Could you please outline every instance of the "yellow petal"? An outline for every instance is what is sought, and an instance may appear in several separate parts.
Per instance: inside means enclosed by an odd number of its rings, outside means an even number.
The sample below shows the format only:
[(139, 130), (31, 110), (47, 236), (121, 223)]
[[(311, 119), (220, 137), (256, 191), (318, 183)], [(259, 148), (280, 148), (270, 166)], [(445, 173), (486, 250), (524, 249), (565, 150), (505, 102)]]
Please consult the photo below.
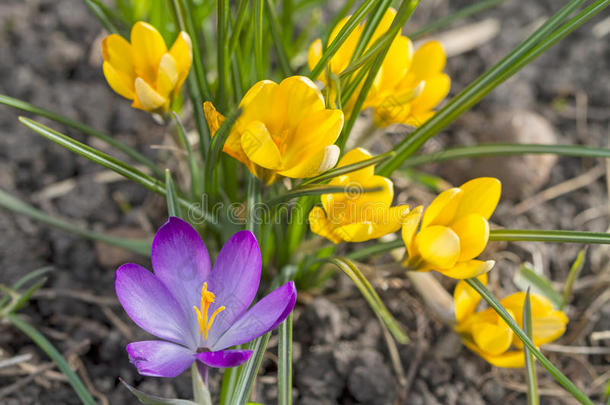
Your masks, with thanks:
[(325, 109), (313, 113), (306, 117), (299, 125), (294, 133), (285, 142), (286, 149), (283, 155), (285, 164), (288, 168), (293, 167), (306, 160), (313, 154), (327, 146), (334, 144), (340, 134), (343, 124), (344, 119), (342, 110), (335, 110)]
[(460, 239), (460, 246), (461, 250), (460, 254), (459, 261), (466, 261), (477, 257), (486, 247), (489, 237), (489, 225), (487, 220), (482, 216), (478, 214), (471, 214), (462, 218), (453, 224), (451, 227)]
[(411, 113), (406, 117), (397, 122), (401, 123), (405, 125), (410, 126), (417, 128), (421, 126), (436, 113), (433, 111), (427, 111), (425, 112)]
[[(355, 148), (346, 153), (340, 160), (337, 167), (341, 167), (357, 163), (366, 160), (371, 159), (373, 156), (366, 150), (362, 148)], [(360, 182), (374, 175), (374, 165), (371, 165), (356, 171), (347, 174), (351, 180)]]
[[(366, 209), (371, 213), (365, 217), (375, 222), (375, 211), (384, 211), (390, 208), (394, 194), (392, 181), (388, 178), (379, 175), (375, 175), (360, 182), (350, 181), (347, 185), (351, 191), (349, 198), (355, 202), (362, 209)], [(368, 192), (364, 192), (365, 189), (381, 189), (380, 191)]]
[(475, 277), (488, 272), (492, 269), (496, 262), (492, 260), (487, 261), (473, 260), (463, 262), (459, 262), (454, 266), (448, 269), (438, 269), (442, 274), (448, 277), (458, 279), (465, 279)]
[(335, 145), (331, 145), (317, 151), (316, 153), (292, 168), (279, 172), (280, 175), (292, 178), (306, 178), (315, 176), (333, 168), (336, 164), (340, 153), (339, 147)]
[(413, 245), (414, 238), (422, 216), (423, 210), (423, 206), (419, 206), (409, 212), (405, 218), (402, 227), (402, 237), (408, 252), (409, 256), (412, 256), (414, 252)]
[(134, 81), (127, 75), (122, 72), (117, 70), (108, 62), (103, 62), (103, 69), (104, 75), (108, 83), (113, 90), (120, 95), (128, 99), (133, 100), (134, 98)]
[[(461, 323), (468, 317), (473, 314), (481, 299), (481, 296), (468, 284), (464, 280), (459, 280), (453, 292), (455, 314), (457, 324)], [(485, 273), (477, 277), (484, 285), (487, 285), (487, 274)]]
[(392, 91), (399, 82), (407, 73), (409, 69), (413, 55), (413, 46), (411, 41), (405, 36), (397, 36), (392, 43), (384, 60), (380, 69), (380, 81), (378, 86), (381, 90)]
[(365, 222), (361, 222), (359, 223), (354, 223), (341, 226), (337, 227), (334, 231), (336, 235), (340, 237), (343, 241), (348, 242), (361, 242), (366, 241), (372, 239), (373, 227), (371, 223)]
[(455, 265), (460, 253), (460, 242), (458, 237), (453, 230), (447, 227), (435, 225), (423, 228), (420, 231), (415, 237), (415, 247), (421, 256), (432, 269), (450, 269)]
[(373, 44), (376, 40), (388, 31), (397, 13), (393, 7), (391, 7), (386, 10), (379, 24), (375, 30), (369, 43), (369, 46)]
[(422, 91), (412, 102), (412, 114), (422, 114), (427, 112), (435, 107), (446, 97), (449, 92), (451, 82), (449, 76), (445, 74), (438, 74), (429, 78), (424, 81), (424, 87)]
[(175, 86), (176, 90), (179, 91), (190, 70), (192, 63), (192, 43), (189, 35), (185, 32), (181, 31), (176, 39), (169, 52), (175, 61), (176, 63), (178, 75), (178, 80)]
[(446, 61), (445, 54), (442, 45), (437, 41), (431, 41), (426, 43), (416, 50), (413, 56), (410, 72), (415, 77), (417, 81), (426, 79), (443, 71)]
[(324, 110), (325, 106), (324, 99), (318, 87), (308, 78), (304, 76), (292, 76), (283, 80), (279, 85), (279, 91), (284, 92), (284, 98), (287, 102), (284, 114), (286, 115), (284, 125), (284, 129), (296, 129), (300, 122), (308, 116), (317, 111)]
[(533, 338), (534, 344), (538, 346), (555, 340), (561, 336), (565, 332), (568, 319), (566, 315), (561, 311), (553, 310), (543, 317), (534, 317), (532, 325), (533, 327)]
[(432, 225), (441, 225), (445, 226), (450, 224), (453, 220), (463, 193), (459, 188), (451, 188), (440, 193), (432, 202), (425, 212), (422, 222), (422, 228)]
[(243, 132), (243, 127), (247, 126), (252, 121), (259, 121), (263, 123), (272, 136), (279, 135), (282, 129), (285, 115), (286, 101), (283, 92), (278, 91), (280, 85), (267, 79), (256, 83), (250, 88), (240, 103), (240, 108), (242, 108), (242, 112), (235, 126), (238, 131)]
[(128, 41), (119, 35), (117, 34), (111, 34), (102, 40), (102, 53), (104, 61), (109, 63), (116, 70), (129, 77), (131, 82), (135, 81), (135, 76), (132, 53), (132, 48)]
[(204, 113), (212, 138), (216, 133), (217, 131), (224, 121), (225, 117), (217, 111), (211, 102), (205, 101), (203, 104)]
[(133, 57), (136, 75), (143, 78), (149, 83), (155, 83), (156, 79), (156, 75), (159, 63), (162, 57), (167, 51), (166, 45), (160, 33), (151, 25), (145, 22), (140, 21), (133, 26), (131, 32), (131, 42), (133, 53)]
[[(349, 64), (358, 42), (362, 33), (362, 26), (358, 25), (352, 32), (343, 43), (330, 61), (330, 69), (333, 73), (337, 74), (344, 70)], [(348, 15), (341, 20), (333, 29), (329, 38), (329, 45), (333, 41), (340, 31), (351, 17), (351, 15)]]
[(372, 233), (371, 238), (376, 239), (388, 234), (398, 231), (401, 227), (409, 212), (409, 206), (405, 204), (399, 206), (391, 207), (387, 210), (382, 215), (372, 222)]
[[(524, 367), (525, 358), (523, 351), (519, 351), (511, 350), (498, 355), (490, 355), (483, 352), (479, 349), (474, 344), (464, 340), (463, 343), (471, 350), (483, 358), (491, 364), (497, 367), (506, 368), (520, 368)], [(515, 341), (518, 339), (514, 339)]]
[(476, 178), (465, 183), (459, 187), (464, 192), (455, 215), (454, 222), (468, 215), (473, 213), (482, 215), (485, 219), (489, 219), (496, 207), (499, 201), (501, 192), (501, 183), (498, 179), (489, 177)]
[(472, 335), (473, 339), (479, 348), (484, 352), (491, 355), (498, 355), (504, 353), (510, 348), (513, 338), (513, 331), (506, 325), (494, 323), (480, 323), (472, 327)]
[(321, 207), (317, 206), (310, 211), (308, 219), (310, 224), (310, 228), (312, 232), (328, 239), (335, 243), (341, 242), (341, 238), (337, 236), (334, 232), (336, 225), (328, 220), (324, 211)]
[[(310, 70), (313, 70), (321, 58), (323, 52), (322, 47), (322, 43), (321, 39), (316, 39), (310, 46), (308, 53), (308, 66)], [(323, 77), (323, 73), (319, 76)]]
[(178, 74), (175, 61), (172, 56), (168, 53), (163, 55), (160, 61), (157, 76), (156, 90), (162, 97), (169, 98), (178, 80)]
[(253, 162), (262, 167), (273, 170), (278, 170), (281, 166), (281, 154), (265, 125), (259, 121), (251, 121), (244, 131), (241, 136), (241, 147), (249, 159)]
[(134, 101), (134, 107), (142, 109), (149, 112), (154, 112), (160, 109), (166, 109), (169, 100), (159, 94), (145, 81), (142, 78), (138, 77), (135, 82), (136, 99)]

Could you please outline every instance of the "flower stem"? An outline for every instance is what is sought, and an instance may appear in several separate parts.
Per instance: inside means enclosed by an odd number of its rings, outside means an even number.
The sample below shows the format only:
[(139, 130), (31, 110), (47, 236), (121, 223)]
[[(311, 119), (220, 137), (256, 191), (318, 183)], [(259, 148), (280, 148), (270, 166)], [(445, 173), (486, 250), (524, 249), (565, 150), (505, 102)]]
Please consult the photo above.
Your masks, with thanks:
[(193, 393), (194, 399), (197, 404), (204, 405), (213, 405), (211, 397), (207, 384), (208, 371), (208, 367), (202, 363), (196, 360), (191, 367), (192, 384), (193, 388)]

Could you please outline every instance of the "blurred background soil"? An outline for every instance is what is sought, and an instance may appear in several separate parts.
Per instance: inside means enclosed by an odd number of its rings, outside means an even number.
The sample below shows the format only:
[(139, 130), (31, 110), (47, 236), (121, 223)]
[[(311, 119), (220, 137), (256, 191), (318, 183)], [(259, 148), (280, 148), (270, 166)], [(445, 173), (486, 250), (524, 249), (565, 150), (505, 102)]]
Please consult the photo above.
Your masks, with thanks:
[[(460, 405), (525, 403), (524, 371), (495, 369), (462, 347), (452, 331), (429, 311), (407, 280), (400, 276), (382, 277), (374, 270), (370, 275), (387, 306), (405, 326), (413, 343), (397, 348), (402, 369), (393, 367), (382, 329), (358, 291), (341, 275), (331, 282), (324, 296), (303, 294), (294, 314), (294, 381), (296, 404), (451, 404)], [(49, 265), (55, 268), (46, 285), (21, 313), (64, 353), (102, 404), (128, 404), (136, 401), (119, 382), (119, 377), (147, 392), (164, 396), (190, 396), (190, 382), (187, 375), (170, 380), (140, 377), (128, 361), (124, 348), (130, 340), (147, 338), (125, 315), (113, 293), (114, 268), (128, 260), (147, 265), (147, 259), (61, 232), (5, 210), (0, 210), (0, 283), (9, 284), (30, 271)], [(103, 79), (99, 44), (104, 32), (81, 0), (3, 0), (0, 4), (0, 92), (85, 122), (162, 161), (168, 152), (153, 146), (163, 144), (164, 130), (146, 114), (132, 109), (128, 102), (113, 93)], [(584, 26), (496, 90), (423, 148), (429, 154), (445, 147), (483, 142), (572, 143), (607, 148), (610, 125), (609, 22), (607, 12)], [(165, 201), (140, 187), (107, 174), (100, 167), (34, 134), (17, 122), (17, 112), (0, 105), (0, 187), (49, 213), (90, 228), (132, 238), (150, 235), (164, 220)], [(492, 219), (496, 225), (512, 228), (571, 229), (607, 232), (609, 226), (608, 163), (601, 160), (542, 156), (494, 158), (430, 165), (421, 170), (438, 175), (455, 185), (475, 176), (494, 175), (502, 178), (505, 196)], [(599, 401), (609, 375), (610, 290), (609, 247), (590, 246), (572, 304), (567, 309), (571, 321), (558, 346), (598, 347), (607, 354), (586, 355), (567, 347), (566, 352), (545, 352), (581, 388)], [(500, 6), (450, 27), (467, 27), (465, 31), (450, 34), (456, 55), (449, 58), (446, 71), (452, 78), (452, 96), (526, 37), (563, 2), (551, 1), (506, 1)], [(0, 324), (0, 360), (26, 354), (28, 359), (15, 366), (0, 368), (0, 403), (10, 405), (33, 404), (79, 404), (74, 392), (45, 356), (25, 336), (7, 324)], [(489, 285), (507, 294), (517, 289), (511, 280), (522, 262), (530, 262), (535, 269), (561, 284), (581, 246), (534, 243), (504, 244), (491, 242), (485, 254), (498, 260)], [(255, 387), (255, 400), (268, 404), (276, 403), (275, 335)], [(466, 1), (423, 1), (405, 33), (470, 3)], [(402, 174), (396, 178), (397, 200), (414, 205), (431, 201), (434, 192)], [(575, 402), (539, 369), (542, 404), (570, 404)], [(375, 148), (386, 150), (408, 134), (404, 128), (392, 128), (376, 142)], [(124, 158), (97, 141), (68, 130), (69, 135)], [(367, 263), (380, 268), (392, 262), (387, 255)], [(218, 384), (220, 372), (213, 372), (212, 385)], [(474, 41), (475, 49), (458, 49)], [(451, 292), (452, 282), (439, 278)], [(64, 129), (43, 119), (45, 124)]]

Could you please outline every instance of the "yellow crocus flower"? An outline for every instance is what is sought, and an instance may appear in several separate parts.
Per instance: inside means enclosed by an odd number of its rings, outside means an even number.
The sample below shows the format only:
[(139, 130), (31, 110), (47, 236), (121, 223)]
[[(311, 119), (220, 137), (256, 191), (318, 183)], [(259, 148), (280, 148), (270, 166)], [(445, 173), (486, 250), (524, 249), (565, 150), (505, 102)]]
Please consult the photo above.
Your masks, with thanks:
[[(311, 231), (336, 243), (343, 241), (350, 242), (360, 242), (377, 238), (400, 229), (403, 219), (409, 211), (408, 205), (391, 206), (394, 194), (392, 181), (388, 178), (380, 176), (374, 174), (374, 164), (362, 169), (333, 178), (328, 184), (347, 187), (350, 192), (342, 194), (325, 194), (321, 196), (322, 207), (314, 207), (309, 214)], [(372, 158), (369, 152), (361, 148), (357, 148), (345, 154), (339, 162), (338, 167), (344, 166)], [(381, 188), (381, 192), (361, 193), (365, 188)]]
[[(268, 184), (272, 183), (280, 176), (292, 178), (305, 178), (317, 175), (335, 166), (339, 157), (339, 148), (334, 144), (341, 131), (344, 119), (343, 112), (337, 109), (326, 109), (321, 92), (311, 80), (303, 76), (293, 76), (285, 79), (279, 84), (269, 80), (263, 80), (253, 85), (240, 102), (241, 114), (232, 128), (227, 140), (224, 145), (223, 151), (241, 162), (256, 176)], [(219, 113), (210, 102), (204, 102), (204, 112), (213, 137), (225, 118)]]
[[(362, 108), (373, 108), (375, 124), (382, 127), (397, 123), (418, 127), (431, 117), (434, 113), (433, 109), (447, 96), (450, 86), (450, 77), (442, 72), (446, 62), (444, 50), (438, 41), (427, 42), (415, 51), (411, 39), (399, 33), (394, 39), (382, 63)], [(349, 66), (355, 49), (364, 29), (362, 24), (353, 30), (346, 40), (330, 60), (329, 71), (338, 75)], [(395, 9), (389, 8), (386, 12), (368, 44), (368, 48), (388, 30), (396, 14)], [(310, 47), (308, 55), (308, 65), (312, 70), (322, 56), (323, 52), (321, 39), (317, 39)], [(343, 18), (333, 30), (329, 39), (329, 43), (334, 39), (350, 17)], [(350, 113), (356, 98), (352, 97), (344, 106), (344, 112)], [(317, 79), (328, 85), (326, 73), (322, 72)], [(331, 98), (336, 95), (331, 91)]]
[(178, 94), (189, 72), (192, 62), (192, 47), (190, 38), (187, 33), (181, 31), (169, 51), (160, 33), (151, 25), (145, 22), (137, 22), (131, 29), (131, 43), (116, 33), (109, 35), (102, 41), (103, 65), (103, 72), (110, 87), (121, 96), (133, 101), (132, 106), (148, 112), (164, 114), (168, 112), (171, 102)]
[(489, 236), (489, 227), (488, 220), (499, 201), (502, 186), (498, 179), (487, 177), (472, 179), (459, 187), (449, 189), (439, 194), (424, 212), (422, 205), (411, 211), (405, 219), (402, 229), (402, 236), (409, 255), (404, 264), (410, 270), (428, 271), (435, 270), (449, 277), (462, 279), (474, 277), (490, 270), (495, 265), (493, 261), (474, 260), (485, 249)]
[[(463, 342), (468, 348), (482, 357), (491, 364), (498, 367), (517, 368), (524, 366), (524, 354), (522, 342), (492, 308), (487, 309), (477, 312), (475, 310), (482, 297), (464, 281), (460, 280), (456, 286), (454, 294), (456, 321), (456, 330), (460, 335)], [(562, 311), (554, 310), (550, 301), (542, 296), (530, 293), (530, 299), (533, 331), (532, 335), (534, 344), (538, 346), (548, 343), (560, 337), (565, 331), (568, 319)], [(523, 330), (523, 315), (526, 293), (518, 292), (499, 301)], [(483, 284), (487, 284), (487, 278), (485, 273), (478, 278)]]

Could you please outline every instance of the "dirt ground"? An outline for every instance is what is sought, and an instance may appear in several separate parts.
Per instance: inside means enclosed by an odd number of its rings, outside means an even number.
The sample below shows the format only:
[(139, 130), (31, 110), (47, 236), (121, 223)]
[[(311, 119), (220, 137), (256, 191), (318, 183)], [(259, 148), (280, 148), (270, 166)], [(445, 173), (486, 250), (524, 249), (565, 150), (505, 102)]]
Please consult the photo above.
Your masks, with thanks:
[[(391, 311), (405, 326), (413, 343), (398, 348), (402, 371), (394, 369), (383, 332), (369, 307), (349, 281), (341, 276), (329, 283), (326, 295), (303, 295), (294, 313), (294, 389), (296, 404), (357, 404), (464, 405), (525, 403), (524, 371), (495, 369), (462, 347), (452, 330), (433, 315), (404, 277), (375, 278), (375, 285)], [(173, 380), (140, 377), (129, 363), (124, 347), (129, 341), (147, 337), (125, 315), (114, 295), (113, 282), (115, 266), (128, 260), (146, 264), (146, 259), (75, 237), (0, 209), (0, 283), (8, 284), (30, 271), (50, 264), (55, 268), (47, 284), (21, 313), (65, 353), (102, 404), (128, 404), (136, 401), (119, 382), (119, 377), (147, 392), (164, 396), (190, 396), (190, 380), (186, 374)], [(161, 161), (167, 152), (150, 147), (163, 142), (163, 128), (113, 93), (104, 81), (100, 61), (100, 27), (81, 0), (3, 0), (0, 4), (0, 92), (58, 112), (108, 133)], [(430, 153), (447, 146), (491, 142), (574, 143), (607, 148), (610, 125), (610, 36), (598, 38), (600, 15), (500, 87), (423, 149)], [(104, 170), (19, 126), (16, 111), (0, 106), (0, 187), (50, 213), (94, 229), (125, 236), (149, 236), (164, 220), (165, 200), (129, 182), (98, 175)], [(606, 162), (600, 160), (532, 156), (428, 165), (424, 170), (441, 176), (455, 184), (480, 175), (502, 176), (505, 197), (492, 219), (495, 224), (509, 228), (608, 231), (609, 221)], [(16, 329), (0, 323), (0, 360), (23, 354), (32, 356), (18, 366), (0, 368), (0, 403), (8, 405), (33, 404), (79, 404), (73, 391), (44, 355)], [(457, 25), (492, 19), (500, 25), (499, 33), (480, 47), (449, 58), (446, 70), (452, 78), (452, 96), (534, 30), (536, 24), (562, 5), (552, 0), (532, 2), (506, 0), (503, 5)], [(558, 345), (610, 347), (608, 339), (594, 339), (591, 333), (610, 330), (609, 249), (604, 246), (590, 246), (572, 304), (567, 309), (571, 322)], [(492, 242), (485, 253), (498, 261), (490, 282), (495, 291), (514, 292), (513, 277), (521, 262), (528, 262), (555, 281), (563, 282), (581, 246), (534, 243), (505, 244)], [(599, 401), (610, 374), (609, 355), (584, 355), (568, 348), (567, 353), (545, 352), (584, 391)], [(269, 405), (276, 402), (276, 367), (274, 353), (278, 342), (274, 335), (255, 388), (255, 400)], [(412, 20), (411, 30), (470, 2), (436, 0), (423, 2)], [(396, 180), (398, 200), (414, 204), (431, 201), (432, 192), (403, 175)], [(543, 405), (575, 403), (545, 372), (538, 370)], [(404, 129), (392, 128), (377, 145), (385, 150), (406, 135)], [(108, 152), (105, 144), (68, 132)], [(373, 259), (369, 264), (380, 265), (392, 261), (388, 256)], [(213, 388), (219, 382), (220, 372), (211, 375)], [(59, 181), (69, 186), (56, 194)], [(453, 283), (439, 278), (450, 290)]]

